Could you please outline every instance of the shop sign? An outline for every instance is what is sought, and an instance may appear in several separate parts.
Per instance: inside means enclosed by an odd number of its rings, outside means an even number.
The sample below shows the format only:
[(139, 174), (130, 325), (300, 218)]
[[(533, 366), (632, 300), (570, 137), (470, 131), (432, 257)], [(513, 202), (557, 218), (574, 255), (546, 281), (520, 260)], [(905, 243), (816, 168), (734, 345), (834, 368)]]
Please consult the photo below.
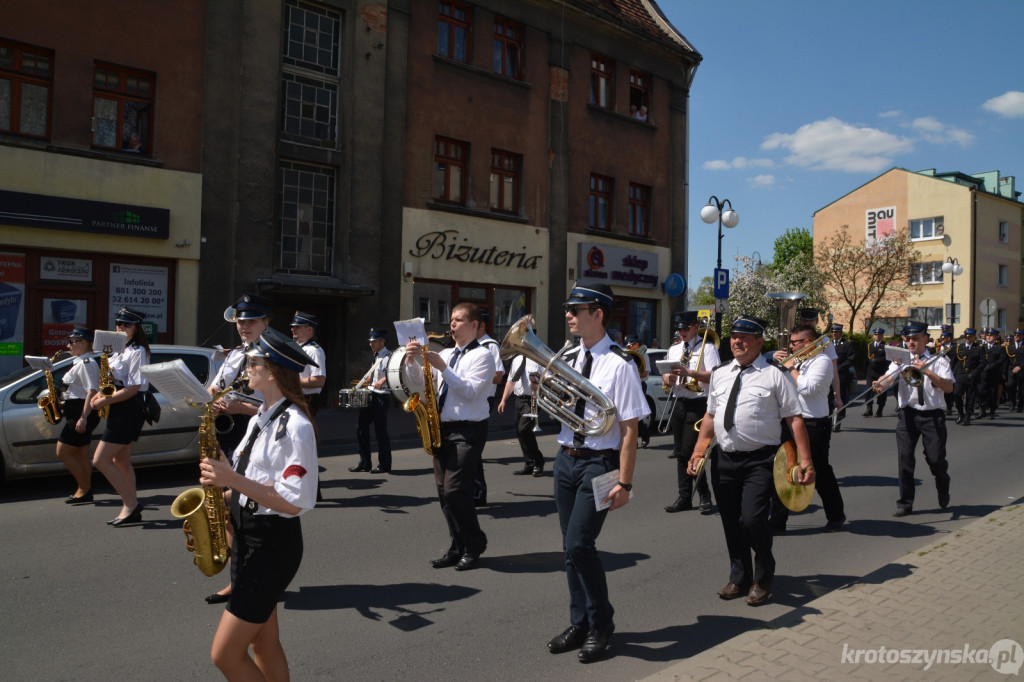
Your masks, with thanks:
[(93, 278), (92, 267), (94, 262), (89, 259), (79, 259), (42, 256), (40, 260), (40, 277), (44, 279), (83, 282), (91, 282)]
[(159, 239), (167, 239), (169, 235), (170, 210), (158, 208), (75, 199), (0, 190), (0, 224), (16, 225), (35, 228), (46, 228), (91, 233)]
[(581, 242), (579, 246), (578, 269), (580, 280), (598, 281), (611, 285), (618, 285), (652, 289), (657, 287), (659, 281), (658, 254), (650, 252), (585, 242)]
[(110, 284), (109, 329), (113, 329), (116, 312), (123, 307), (128, 307), (146, 314), (145, 323), (152, 323), (158, 329), (167, 329), (168, 268), (164, 267), (132, 264), (110, 263)]
[(21, 367), (22, 363), (24, 336), (24, 317), (26, 257), (24, 253), (0, 252), (0, 372), (5, 375)]
[(543, 255), (530, 255), (524, 246), (521, 251), (512, 251), (496, 246), (473, 244), (465, 237), (459, 238), (459, 230), (444, 230), (425, 233), (417, 239), (413, 248), (408, 253), (414, 257), (477, 264), (500, 268), (508, 268), (536, 270)]

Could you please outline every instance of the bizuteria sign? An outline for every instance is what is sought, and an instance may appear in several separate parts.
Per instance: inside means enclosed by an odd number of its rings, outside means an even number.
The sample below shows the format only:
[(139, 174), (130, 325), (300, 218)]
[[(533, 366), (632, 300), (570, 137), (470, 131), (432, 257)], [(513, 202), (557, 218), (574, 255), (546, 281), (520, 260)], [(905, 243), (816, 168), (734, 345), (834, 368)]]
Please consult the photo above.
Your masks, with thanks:
[(461, 237), (458, 230), (451, 229), (425, 233), (419, 237), (408, 253), (414, 257), (483, 265), (492, 267), (531, 270), (537, 270), (543, 255), (529, 253), (524, 245), (520, 250), (512, 250), (498, 246), (471, 242), (468, 237)]
[(611, 285), (618, 285), (652, 289), (657, 287), (659, 280), (658, 254), (652, 252), (593, 243), (581, 242), (578, 247), (578, 265), (579, 279), (583, 281), (600, 282)]

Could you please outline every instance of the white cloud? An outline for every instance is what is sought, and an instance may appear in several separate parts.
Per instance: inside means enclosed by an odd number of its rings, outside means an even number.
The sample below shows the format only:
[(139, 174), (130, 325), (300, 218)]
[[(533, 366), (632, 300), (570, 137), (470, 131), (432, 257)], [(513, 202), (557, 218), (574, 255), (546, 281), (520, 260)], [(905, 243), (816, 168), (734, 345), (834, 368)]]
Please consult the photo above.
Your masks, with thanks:
[(731, 167), (729, 162), (724, 160), (712, 160), (704, 163), (702, 167), (706, 170), (727, 170)]
[(760, 158), (751, 159), (741, 156), (737, 156), (732, 161), (724, 160), (714, 160), (705, 162), (702, 167), (706, 170), (723, 170), (753, 168), (766, 168), (774, 166), (774, 162), (770, 159)]
[(889, 110), (880, 113), (879, 116), (881, 118), (888, 118), (897, 117), (903, 114), (900, 110)]
[(962, 147), (968, 147), (974, 142), (974, 136), (967, 131), (950, 125), (944, 124), (934, 117), (929, 116), (915, 119), (909, 126), (920, 134), (923, 140), (933, 144), (942, 144), (955, 143)]
[(759, 187), (769, 187), (775, 185), (775, 176), (771, 174), (760, 174), (749, 179), (752, 186)]
[(872, 128), (850, 124), (835, 118), (831, 117), (802, 126), (793, 133), (774, 133), (766, 137), (760, 148), (767, 150), (782, 149), (791, 152), (784, 159), (786, 163), (815, 170), (835, 170), (847, 172), (877, 172), (892, 166), (894, 157), (912, 150), (912, 144), (909, 139)]
[(1024, 118), (1024, 92), (1018, 91), (1009, 91), (999, 96), (988, 100), (983, 104), (983, 108), (1004, 117), (1011, 118)]

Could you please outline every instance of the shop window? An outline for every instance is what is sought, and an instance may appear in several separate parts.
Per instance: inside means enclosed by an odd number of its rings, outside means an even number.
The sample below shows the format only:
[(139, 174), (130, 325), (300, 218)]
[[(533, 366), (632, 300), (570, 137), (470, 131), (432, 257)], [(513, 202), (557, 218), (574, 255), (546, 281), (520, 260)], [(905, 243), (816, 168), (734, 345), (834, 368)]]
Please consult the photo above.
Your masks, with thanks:
[(613, 179), (601, 175), (591, 174), (590, 178), (589, 199), (589, 210), (588, 225), (591, 229), (610, 230), (611, 226), (611, 214)]
[(494, 24), (494, 37), (492, 61), (492, 71), (517, 80), (522, 80), (522, 67), (521, 63), (523, 30), (521, 25), (504, 18), (496, 17)]
[(459, 3), (441, 1), (439, 5), (438, 38), (438, 55), (458, 62), (469, 63), (469, 47), (471, 24), (471, 13), (468, 7)]
[(930, 218), (910, 220), (910, 241), (932, 239), (942, 237), (944, 233), (943, 216)]
[(630, 115), (637, 120), (645, 122), (649, 120), (650, 74), (630, 69)]
[(591, 73), (589, 99), (589, 103), (608, 109), (612, 109), (614, 105), (614, 62), (609, 59), (596, 54), (591, 54)]
[(53, 51), (0, 39), (0, 132), (29, 137), (48, 139), (50, 134)]
[(521, 156), (498, 150), (492, 150), (491, 157), (490, 186), (490, 206), (492, 210), (516, 214), (518, 213), (521, 164)]
[(630, 182), (629, 189), (629, 235), (645, 237), (650, 236), (650, 187)]
[(437, 137), (435, 143), (432, 195), (435, 200), (465, 205), (465, 184), (468, 155), (468, 143), (445, 138)]
[(155, 74), (104, 64), (97, 64), (94, 68), (93, 97), (92, 147), (145, 155), (149, 155), (151, 150), (150, 134), (153, 117)]
[(329, 168), (291, 162), (281, 162), (280, 169), (279, 209), (281, 221), (278, 270), (283, 272), (325, 276), (333, 275), (333, 259), (335, 207), (335, 171)]

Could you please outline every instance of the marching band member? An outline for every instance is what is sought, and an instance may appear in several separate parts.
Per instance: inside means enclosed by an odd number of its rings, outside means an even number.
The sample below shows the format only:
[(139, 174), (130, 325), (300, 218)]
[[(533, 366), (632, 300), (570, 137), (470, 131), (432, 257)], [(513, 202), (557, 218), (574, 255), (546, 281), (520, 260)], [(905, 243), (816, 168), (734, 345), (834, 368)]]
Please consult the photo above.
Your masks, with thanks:
[[(453, 566), (460, 571), (474, 569), (487, 546), (487, 537), (480, 528), (473, 497), (473, 486), (487, 436), (489, 412), (488, 398), (493, 392), (493, 379), (496, 369), (491, 353), (477, 342), (480, 324), (480, 310), (474, 303), (460, 302), (452, 309), (450, 327), (455, 347), (436, 352), (428, 350), (425, 354), (426, 363), (430, 365), (421, 369), (433, 372), (440, 423), (441, 445), (434, 453), (433, 464), (436, 488), (442, 511), (447, 523), (451, 540), (449, 548), (440, 558), (431, 561), (432, 566), (437, 569)], [(422, 355), (421, 345), (413, 339), (405, 347), (407, 367), (415, 372), (418, 366), (414, 361)]]
[(303, 350), (316, 364), (307, 365), (300, 375), (300, 383), (311, 414), (315, 417), (319, 409), (321, 392), (326, 382), (326, 357), (323, 348), (315, 341), (315, 337), (319, 321), (317, 315), (296, 311), (290, 326), (293, 339), (298, 343)]
[[(923, 384), (915, 388), (900, 380), (899, 363), (895, 360), (891, 363), (888, 376), (871, 384), (878, 391), (886, 390), (897, 382), (898, 418), (896, 433), (899, 467), (899, 498), (892, 516), (899, 517), (911, 514), (915, 497), (915, 450), (918, 440), (922, 441), (925, 458), (935, 479), (940, 509), (945, 509), (949, 503), (950, 478), (947, 472), (945, 406), (943, 394), (953, 391), (954, 379), (947, 358), (941, 357), (923, 370)], [(931, 355), (925, 347), (927, 340), (927, 326), (924, 322), (909, 321), (902, 332), (907, 336), (908, 349), (915, 355), (913, 366), (923, 368)]]
[[(596, 548), (596, 541), (608, 513), (629, 503), (636, 453), (638, 421), (651, 413), (639, 385), (637, 370), (628, 353), (612, 344), (607, 328), (614, 299), (611, 288), (604, 284), (576, 285), (564, 305), (570, 333), (581, 338), (579, 345), (562, 358), (608, 397), (615, 407), (616, 425), (605, 435), (585, 437), (563, 423), (558, 439), (560, 447), (554, 463), (554, 493), (561, 531), (570, 598), (570, 626), (548, 643), (549, 651), (554, 654), (580, 649), (577, 659), (586, 664), (603, 657), (615, 628), (604, 568)], [(593, 478), (617, 469), (619, 480), (602, 502), (610, 502), (610, 507), (597, 512), (592, 484)], [(576, 406), (576, 414), (585, 417), (596, 408), (580, 398)]]
[(1014, 340), (1007, 345), (1006, 352), (1010, 359), (1010, 365), (1008, 371), (1007, 387), (1012, 409), (1020, 414), (1024, 408), (1024, 359), (1024, 330), (1017, 328), (1014, 332)]
[[(487, 399), (489, 410), (493, 412), (494, 407), (498, 400), (498, 395), (504, 374), (504, 366), (500, 356), (500, 344), (485, 331), (489, 320), (489, 314), (487, 310), (481, 309), (481, 318), (476, 341), (490, 353), (494, 362), (495, 372), (492, 379), (493, 389)], [(474, 506), (487, 506), (487, 487), (482, 459), (481, 455), (481, 461), (475, 477), (473, 489)]]
[[(646, 367), (647, 358), (644, 353), (640, 353), (642, 348), (639, 337), (635, 335), (628, 335), (624, 341), (624, 346), (625, 350), (630, 351), (630, 357), (637, 366), (639, 374), (641, 391), (646, 395), (646, 380), (650, 373), (650, 368)], [(649, 425), (647, 420), (638, 420), (638, 426), (639, 448), (647, 448), (650, 440)], [(641, 370), (641, 364), (645, 365)]]
[[(243, 345), (232, 349), (228, 354), (209, 388), (209, 392), (213, 394), (240, 380), (245, 373), (248, 357), (246, 353), (268, 327), (272, 304), (267, 298), (244, 293), (233, 306), (227, 308), (224, 313), (224, 320), (235, 323)], [(217, 434), (218, 443), (225, 452), (232, 452), (240, 442), (246, 430), (248, 422), (257, 410), (257, 406), (241, 401), (231, 401), (221, 398), (215, 404), (217, 413), (229, 415), (233, 424), (226, 432)], [(257, 393), (253, 393), (254, 398), (262, 400), (262, 396)], [(241, 387), (244, 392), (248, 387)]]
[[(867, 353), (866, 379), (869, 384), (885, 375), (890, 362), (886, 357), (885, 352), (886, 344), (884, 340), (885, 329), (878, 327), (873, 330), (873, 340), (868, 344)], [(883, 391), (872, 395), (870, 399), (866, 401), (863, 416), (868, 417), (881, 417), (887, 398), (887, 392)], [(876, 405), (874, 415), (872, 411), (873, 402)]]
[(72, 366), (63, 376), (63, 411), (65, 423), (58, 440), (56, 454), (76, 480), (77, 490), (65, 499), (66, 504), (84, 503), (94, 501), (91, 486), (92, 464), (90, 456), (91, 435), (100, 421), (99, 412), (92, 408), (91, 400), (98, 390), (99, 382), (99, 365), (91, 356), (93, 331), (77, 325), (68, 336), (68, 347), (74, 359)]
[(141, 396), (148, 388), (148, 383), (140, 372), (141, 366), (149, 363), (149, 344), (141, 324), (146, 314), (123, 306), (115, 315), (116, 329), (127, 334), (127, 345), (123, 351), (109, 357), (108, 365), (114, 380), (115, 392), (109, 397), (97, 392), (89, 402), (94, 411), (109, 405), (109, 413), (105, 430), (94, 454), (93, 464), (104, 475), (120, 496), (123, 504), (119, 515), (106, 523), (115, 527), (141, 522), (142, 505), (138, 503), (135, 474), (131, 461), (131, 443), (138, 440), (144, 421)]
[[(516, 434), (524, 459), (523, 467), (513, 472), (514, 475), (530, 475), (537, 478), (543, 475), (544, 458), (539, 446), (533, 429), (538, 423), (538, 417), (527, 417), (534, 407), (531, 383), (544, 370), (541, 365), (523, 355), (517, 355), (511, 360), (510, 368), (511, 378), (506, 382), (502, 397), (497, 409), (499, 414), (504, 414), (509, 397), (514, 394), (514, 420)], [(531, 314), (530, 321), (531, 327), (534, 321)]]
[[(348, 468), (352, 472), (390, 473), (392, 465), (392, 457), (387, 420), (390, 403), (390, 393), (387, 387), (387, 367), (392, 353), (386, 347), (386, 329), (371, 329), (369, 335), (369, 346), (374, 355), (374, 360), (369, 377), (370, 405), (360, 408), (356, 431), (360, 460), (358, 465)], [(372, 459), (370, 443), (370, 426), (372, 422), (379, 451), (377, 467), (372, 469)]]
[[(670, 347), (665, 360), (677, 362), (681, 365), (671, 373), (663, 375), (663, 383), (673, 386), (671, 400), (675, 400), (670, 423), (674, 442), (673, 453), (677, 461), (677, 475), (678, 493), (676, 501), (664, 508), (667, 513), (675, 513), (693, 508), (692, 499), (694, 479), (688, 472), (688, 456), (693, 450), (697, 440), (697, 432), (693, 426), (707, 411), (707, 389), (712, 369), (721, 363), (720, 354), (713, 344), (704, 345), (699, 330), (697, 311), (684, 311), (677, 316), (677, 326), (682, 342)], [(701, 512), (708, 515), (712, 510), (711, 492), (706, 477), (701, 477), (697, 483)], [(694, 392), (683, 386), (690, 377), (698, 381), (698, 391)]]
[(974, 410), (979, 386), (982, 382), (985, 360), (984, 351), (976, 341), (976, 330), (968, 327), (964, 332), (964, 341), (955, 348), (956, 360), (956, 370), (954, 388), (954, 395), (955, 405), (958, 415), (955, 423), (969, 427)]
[(300, 346), (277, 330), (267, 329), (247, 352), (250, 384), (264, 396), (264, 402), (247, 426), (244, 444), (234, 452), (234, 467), (224, 459), (205, 458), (200, 464), (200, 484), (231, 488), (230, 513), (233, 530), (231, 570), (232, 591), (213, 640), (210, 657), (226, 679), (288, 679), (288, 664), (279, 636), (278, 601), (298, 571), (304, 551), (300, 516), (315, 507), (318, 477), (316, 434), (299, 382), (300, 371), (313, 362)]

